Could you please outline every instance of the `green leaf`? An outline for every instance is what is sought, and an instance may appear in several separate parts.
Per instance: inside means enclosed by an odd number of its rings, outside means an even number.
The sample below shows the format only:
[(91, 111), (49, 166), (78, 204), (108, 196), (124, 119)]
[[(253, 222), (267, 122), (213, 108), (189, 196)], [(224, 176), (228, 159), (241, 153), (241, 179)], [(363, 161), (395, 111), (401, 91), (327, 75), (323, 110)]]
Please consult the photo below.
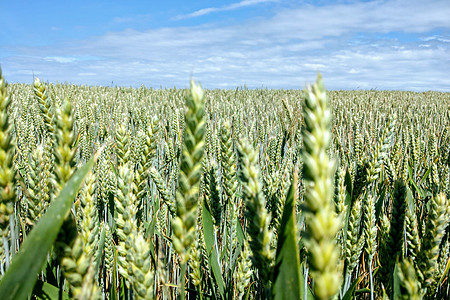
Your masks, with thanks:
[(355, 292), (357, 286), (360, 282), (362, 278), (356, 278), (352, 284), (343, 297), (342, 300), (349, 300), (353, 299), (353, 295)]
[(440, 286), (446, 277), (449, 272), (450, 268), (450, 259), (448, 259), (446, 265), (444, 269), (444, 271), (441, 276), (438, 283), (438, 286)]
[(153, 214), (152, 218), (150, 222), (146, 224), (145, 237), (149, 243), (150, 247), (150, 251), (152, 260), (154, 264), (155, 265), (156, 265), (156, 261), (155, 248), (153, 243), (152, 238), (155, 232), (156, 221), (160, 211), (160, 201), (154, 201), (153, 207), (155, 212), (157, 213)]
[(415, 213), (416, 212), (415, 205), (415, 200), (411, 190), (408, 184), (406, 187), (407, 195), (407, 199), (406, 197), (408, 207)]
[(412, 186), (416, 192), (422, 195), (423, 193), (422, 189), (418, 187), (414, 180), (410, 177), (409, 180), (409, 182)]
[(44, 265), (47, 255), (53, 245), (56, 238), (66, 216), (69, 212), (78, 191), (85, 177), (91, 169), (94, 163), (93, 158), (72, 176), (58, 196), (50, 205), (46, 213), (42, 216), (41, 220), (37, 223), (23, 243), (20, 250), (14, 258), (4, 276), (0, 282), (0, 294), (4, 300), (11, 299), (26, 299), (30, 294), (37, 279), (37, 275)]
[(424, 182), (431, 172), (432, 168), (432, 165), (430, 165), (430, 166), (427, 170), (423, 176), (420, 180), (419, 184), (422, 185), (423, 185)]
[(347, 194), (351, 196), (350, 197), (347, 201), (347, 197), (346, 199), (345, 204), (346, 205), (349, 207), (351, 204), (351, 199), (353, 196), (353, 189), (352, 178), (349, 170), (347, 166), (346, 170), (344, 182), (344, 186), (345, 184)]
[(394, 271), (393, 274), (393, 298), (391, 299), (399, 299), (401, 295), (400, 287), (399, 268), (399, 263), (398, 261), (395, 265)]
[(279, 230), (279, 234), (277, 246), (276, 262), (273, 274), (273, 280), (274, 284), (272, 288), (272, 294), (274, 299), (300, 299), (300, 289), (301, 283), (299, 275), (301, 273), (300, 266), (299, 249), (298, 249), (296, 228), (295, 211), (295, 192), (294, 183), (291, 184), (285, 203)]
[(101, 261), (102, 255), (104, 248), (106, 232), (105, 227), (103, 227), (98, 244), (98, 247), (97, 252), (95, 256), (96, 257), (95, 266), (95, 272), (96, 276), (98, 274)]
[[(43, 282), (39, 280), (36, 284), (33, 290), (33, 295), (37, 298), (35, 299), (44, 300), (58, 300), (59, 298), (59, 288), (46, 282)], [(62, 293), (62, 299), (64, 300), (68, 300), (70, 299), (68, 294), (66, 293)]]
[(349, 170), (347, 166), (344, 183), (346, 187), (346, 192), (345, 199), (344, 203), (347, 208), (345, 214), (343, 222), (344, 226), (343, 231), (344, 236), (344, 240), (346, 239), (347, 235), (348, 223), (350, 215), (352, 203), (353, 188), (351, 175)]
[(114, 262), (113, 267), (111, 284), (110, 291), (110, 299), (117, 299), (117, 280), (116, 276), (117, 270), (117, 252), (114, 244), (111, 246), (113, 246)]
[(211, 269), (219, 289), (222, 299), (225, 299), (224, 295), (225, 295), (224, 283), (221, 271), (218, 260), (217, 250), (215, 248), (214, 227), (212, 217), (208, 205), (204, 198), (202, 209), (202, 216), (203, 230), (206, 247), (206, 249), (208, 256), (209, 266)]
[(383, 185), (381, 189), (380, 188), (381, 192), (379, 192), (379, 196), (376, 201), (375, 208), (375, 215), (377, 222), (380, 217), (380, 215), (382, 211), (383, 206), (385, 197), (386, 195), (386, 187)]
[(239, 243), (243, 248), (245, 237), (245, 236), (240, 222), (238, 216), (235, 217), (238, 219), (236, 223), (237, 225), (237, 238)]

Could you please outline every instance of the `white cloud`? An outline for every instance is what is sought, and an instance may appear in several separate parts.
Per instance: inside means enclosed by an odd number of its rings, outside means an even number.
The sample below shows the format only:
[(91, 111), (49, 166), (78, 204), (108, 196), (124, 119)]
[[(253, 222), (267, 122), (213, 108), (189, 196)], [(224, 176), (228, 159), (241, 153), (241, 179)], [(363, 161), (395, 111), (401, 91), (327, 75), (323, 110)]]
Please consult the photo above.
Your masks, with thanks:
[[(53, 45), (46, 47), (23, 48), (21, 55), (2, 57), (2, 66), (6, 76), (10, 75), (12, 80), (30, 82), (29, 77), (10, 71), (31, 69), (40, 71), (44, 80), (90, 84), (108, 84), (112, 81), (117, 84), (138, 86), (144, 84), (148, 86), (186, 87), (191, 74), (208, 88), (225, 87), (232, 88), (238, 86), (282, 88), (302, 88), (306, 82), (314, 80), (317, 72), (321, 71), (328, 89), (376, 88), (383, 89), (433, 89), (450, 91), (450, 79), (446, 79), (450, 68), (450, 45), (442, 41), (450, 38), (446, 33), (450, 31), (450, 6), (447, 1), (401, 1), (379, 1), (319, 6), (305, 5), (276, 12), (271, 18), (248, 20), (240, 24), (221, 26), (210, 24), (188, 27), (168, 27), (143, 31), (130, 29), (118, 32), (110, 32), (104, 35), (71, 44)], [(395, 32), (408, 33), (417, 40), (403, 42), (395, 37)], [(393, 38), (375, 36), (392, 32)], [(440, 29), (443, 33), (435, 35), (432, 29)], [(249, 3), (258, 1), (242, 1), (235, 4)]]
[(427, 42), (430, 41), (437, 41), (445, 43), (450, 43), (450, 38), (444, 38), (441, 36), (436, 35), (428, 37), (422, 39), (422, 40)]
[(60, 63), (70, 63), (76, 61), (77, 59), (73, 57), (54, 56), (47, 56), (49, 57), (44, 57), (45, 60), (50, 61), (54, 61)]
[(138, 14), (140, 15), (121, 17), (115, 17), (112, 21), (115, 23), (132, 23), (147, 22), (152, 19), (152, 15), (150, 14)]
[(191, 13), (184, 15), (179, 15), (174, 18), (176, 20), (186, 19), (198, 17), (217, 12), (234, 10), (237, 9), (244, 7), (270, 2), (275, 2), (279, 0), (244, 0), (242, 1), (223, 6), (219, 7), (212, 7), (200, 9)]
[(303, 67), (306, 67), (304, 68), (315, 71), (319, 71), (323, 70), (322, 71), (327, 68), (324, 64), (316, 63), (314, 64), (310, 63), (307, 63), (303, 64)]

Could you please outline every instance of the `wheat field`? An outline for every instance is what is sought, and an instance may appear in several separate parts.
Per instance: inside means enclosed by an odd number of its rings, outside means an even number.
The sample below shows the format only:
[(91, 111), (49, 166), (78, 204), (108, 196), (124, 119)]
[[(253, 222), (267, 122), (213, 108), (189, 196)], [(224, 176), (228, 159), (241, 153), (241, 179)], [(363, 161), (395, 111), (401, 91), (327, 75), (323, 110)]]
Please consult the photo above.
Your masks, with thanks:
[(187, 89), (163, 89), (87, 86), (45, 83), (36, 78), (32, 84), (8, 84), (0, 72), (0, 291), (2, 299), (449, 299), (450, 239), (450, 93), (364, 90), (350, 91), (327, 91), (320, 76), (315, 83), (302, 90), (237, 89), (233, 90), (205, 90), (193, 80)]

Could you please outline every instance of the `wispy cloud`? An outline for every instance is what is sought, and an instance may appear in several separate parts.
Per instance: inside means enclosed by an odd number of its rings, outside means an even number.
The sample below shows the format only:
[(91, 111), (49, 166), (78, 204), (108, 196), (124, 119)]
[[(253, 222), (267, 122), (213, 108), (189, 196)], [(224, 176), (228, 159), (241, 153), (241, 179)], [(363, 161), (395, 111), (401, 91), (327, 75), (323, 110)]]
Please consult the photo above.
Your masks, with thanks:
[(448, 38), (443, 38), (443, 37), (438, 35), (434, 35), (434, 36), (427, 37), (422, 39), (422, 40), (427, 42), (430, 41), (437, 41), (445, 43), (450, 43), (450, 39)]
[(152, 19), (152, 14), (138, 14), (140, 15), (121, 17), (115, 17), (113, 20), (114, 23), (131, 23), (146, 22)]
[[(110, 32), (104, 35), (70, 44), (53, 45), (42, 47), (15, 49), (16, 55), (0, 55), (5, 74), (9, 80), (31, 82), (23, 70), (39, 70), (42, 78), (52, 81), (65, 81), (87, 84), (116, 84), (137, 86), (141, 84), (157, 87), (186, 86), (191, 74), (201, 81), (206, 88), (232, 88), (239, 86), (281, 88), (302, 88), (305, 83), (314, 79), (318, 71), (322, 72), (327, 88), (334, 89), (371, 88), (388, 89), (439, 90), (450, 91), (450, 79), (447, 74), (450, 66), (450, 29), (450, 6), (447, 1), (379, 1), (319, 6), (305, 5), (275, 12), (273, 16), (225, 26), (210, 24), (187, 27), (168, 27), (143, 31), (130, 29), (118, 32)], [(408, 33), (408, 41), (397, 38), (397, 33)]]
[(174, 18), (176, 20), (186, 19), (198, 17), (217, 12), (228, 11), (255, 5), (271, 2), (276, 2), (279, 0), (244, 0), (242, 1), (223, 6), (219, 7), (212, 7), (200, 9), (191, 13), (183, 15), (179, 15)]
[(44, 57), (44, 59), (48, 61), (52, 61), (60, 63), (71, 63), (77, 60), (75, 57), (68, 57), (56, 56), (52, 56), (50, 57)]

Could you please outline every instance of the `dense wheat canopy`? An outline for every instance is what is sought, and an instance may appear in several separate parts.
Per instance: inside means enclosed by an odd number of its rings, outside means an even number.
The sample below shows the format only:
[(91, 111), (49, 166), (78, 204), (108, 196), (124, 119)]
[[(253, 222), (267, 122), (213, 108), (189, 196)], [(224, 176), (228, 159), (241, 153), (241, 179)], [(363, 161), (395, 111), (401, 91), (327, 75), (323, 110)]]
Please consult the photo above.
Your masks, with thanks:
[[(31, 84), (8, 84), (0, 77), (0, 264), (1, 270), (0, 291), (2, 300), (18, 296), (9, 290), (9, 282), (19, 282), (29, 288), (23, 293), (39, 299), (65, 297), (80, 299), (297, 299), (379, 299), (449, 299), (450, 237), (449, 231), (450, 163), (450, 94), (441, 92), (369, 91), (327, 91), (321, 79), (304, 90), (241, 89), (229, 90), (205, 90), (193, 80), (189, 89), (162, 89), (86, 86), (46, 83), (37, 79)], [(37, 272), (21, 275), (18, 263), (27, 261)], [(29, 246), (27, 239), (42, 243), (49, 239), (40, 252)], [(36, 240), (46, 227), (52, 234)], [(70, 189), (75, 197), (67, 196)]]

